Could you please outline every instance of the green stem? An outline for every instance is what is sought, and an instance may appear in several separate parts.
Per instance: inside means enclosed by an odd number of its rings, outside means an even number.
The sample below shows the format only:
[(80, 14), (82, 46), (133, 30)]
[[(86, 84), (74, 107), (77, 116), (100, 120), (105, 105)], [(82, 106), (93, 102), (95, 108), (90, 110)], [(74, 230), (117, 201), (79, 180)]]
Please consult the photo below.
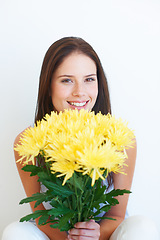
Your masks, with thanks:
[(41, 166), (42, 168), (41, 163), (38, 156), (36, 156), (36, 160), (38, 164), (38, 168), (39, 166), (41, 169)]
[[(44, 163), (46, 167), (47, 171), (47, 172), (49, 175), (49, 177), (51, 172), (50, 171), (50, 163), (45, 161), (45, 154), (43, 150), (41, 152), (41, 156), (44, 160)], [(42, 166), (43, 168), (43, 165)]]
[(45, 162), (46, 167), (48, 175), (50, 176), (51, 175), (50, 166), (49, 162)]
[[(89, 207), (85, 217), (85, 220), (88, 220), (88, 215), (93, 203), (94, 195), (95, 190), (93, 190), (92, 197), (90, 204), (90, 207)], [(89, 217), (90, 217), (90, 216), (89, 215)]]
[(88, 181), (90, 177), (90, 175), (88, 175), (87, 179), (86, 177), (86, 181), (84, 185), (85, 186), (86, 186)]
[[(90, 204), (90, 206), (87, 211), (85, 218), (85, 220), (88, 220), (88, 215), (93, 203), (95, 192), (95, 188), (97, 186), (92, 187), (92, 195), (91, 193), (92, 196)], [(90, 178), (90, 175), (89, 176)], [(89, 215), (89, 217), (90, 217), (90, 216)]]
[[(72, 208), (69, 198), (67, 198), (68, 205), (71, 210), (72, 210)], [(72, 224), (74, 226), (72, 219), (70, 219), (71, 226)]]
[(75, 172), (73, 175), (73, 179), (74, 183), (75, 191), (77, 202), (78, 217), (78, 222), (82, 221), (81, 220), (81, 208), (82, 210), (81, 203), (81, 196), (78, 195), (76, 186), (75, 181)]

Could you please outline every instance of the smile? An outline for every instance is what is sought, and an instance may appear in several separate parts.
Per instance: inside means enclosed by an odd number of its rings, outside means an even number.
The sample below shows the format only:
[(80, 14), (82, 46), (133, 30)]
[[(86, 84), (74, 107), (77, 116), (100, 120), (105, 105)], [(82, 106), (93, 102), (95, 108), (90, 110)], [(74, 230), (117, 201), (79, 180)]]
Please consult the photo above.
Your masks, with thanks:
[(86, 105), (87, 102), (88, 104), (88, 101), (84, 101), (86, 102), (68, 102), (70, 105), (78, 107), (82, 107)]

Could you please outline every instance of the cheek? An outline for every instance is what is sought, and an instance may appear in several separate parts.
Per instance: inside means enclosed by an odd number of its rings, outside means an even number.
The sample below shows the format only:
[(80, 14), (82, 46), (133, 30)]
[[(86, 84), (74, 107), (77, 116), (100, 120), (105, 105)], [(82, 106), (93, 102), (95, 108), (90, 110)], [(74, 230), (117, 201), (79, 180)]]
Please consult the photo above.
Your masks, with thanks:
[(98, 85), (95, 85), (94, 88), (90, 89), (90, 96), (95, 99), (97, 98), (98, 94)]
[(51, 92), (52, 96), (52, 99), (61, 99), (65, 98), (66, 94), (67, 96), (67, 92), (66, 89), (62, 86), (58, 86), (60, 85), (53, 84), (52, 87), (52, 94)]

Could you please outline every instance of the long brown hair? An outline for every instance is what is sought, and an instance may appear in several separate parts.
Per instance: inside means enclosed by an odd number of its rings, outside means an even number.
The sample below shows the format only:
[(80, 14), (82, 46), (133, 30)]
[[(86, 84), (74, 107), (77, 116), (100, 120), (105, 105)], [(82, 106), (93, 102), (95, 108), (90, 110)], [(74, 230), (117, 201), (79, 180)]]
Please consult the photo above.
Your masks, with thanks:
[[(63, 62), (64, 58), (74, 52), (79, 52), (84, 54), (92, 59), (95, 63), (97, 68), (98, 88), (98, 94), (96, 102), (92, 110), (97, 114), (100, 110), (102, 114), (111, 113), (111, 106), (108, 85), (107, 80), (101, 63), (99, 58), (97, 54), (91, 46), (87, 42), (80, 38), (74, 37), (65, 37), (55, 42), (51, 45), (47, 51), (43, 61), (40, 76), (37, 104), (35, 116), (35, 122), (42, 119), (46, 113), (50, 114), (54, 109), (53, 103), (50, 95), (51, 81), (53, 74), (61, 63)], [(108, 177), (108, 183), (110, 187), (113, 178), (110, 174)]]

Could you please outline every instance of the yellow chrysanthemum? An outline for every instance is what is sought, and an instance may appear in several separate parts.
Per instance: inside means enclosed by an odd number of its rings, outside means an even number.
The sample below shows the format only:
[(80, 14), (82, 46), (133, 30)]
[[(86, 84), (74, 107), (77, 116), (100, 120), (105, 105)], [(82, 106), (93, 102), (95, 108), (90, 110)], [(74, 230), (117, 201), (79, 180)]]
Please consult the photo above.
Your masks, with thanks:
[(134, 134), (133, 131), (128, 128), (128, 124), (127, 122), (123, 122), (121, 118), (117, 119), (114, 118), (116, 117), (111, 117), (110, 115), (110, 128), (107, 129), (107, 136), (110, 140), (116, 146), (118, 150), (123, 150), (133, 146), (135, 142)]
[(56, 129), (61, 132), (63, 132), (72, 137), (80, 131), (84, 129), (84, 128), (87, 124), (89, 120), (89, 119), (94, 117), (94, 114), (90, 112), (90, 114), (88, 111), (82, 110), (80, 112), (77, 110), (65, 110), (64, 112), (60, 112), (59, 114), (60, 115), (52, 114), (50, 118), (47, 119), (47, 122), (49, 119), (49, 126), (55, 130)]
[[(34, 128), (32, 127), (26, 129), (22, 135), (20, 139), (20, 144), (17, 144), (14, 149), (18, 152), (21, 157), (17, 162), (20, 162), (23, 160), (23, 161), (23, 164), (28, 164), (31, 160), (32, 164), (35, 164), (35, 157), (39, 154), (41, 150), (43, 150), (46, 144), (46, 133), (47, 129), (46, 127), (46, 123), (44, 120), (40, 122), (37, 122), (37, 127), (35, 124)], [(25, 158), (25, 160), (24, 161), (23, 159)]]
[(107, 173), (112, 172), (120, 172), (125, 160), (125, 155), (121, 152), (117, 152), (115, 147), (113, 147), (110, 141), (106, 140), (105, 144), (101, 145), (98, 147), (94, 145), (89, 145), (91, 146), (84, 147), (83, 151), (79, 152), (78, 153), (79, 157), (79, 161), (78, 159), (80, 165), (83, 165), (84, 173), (82, 174), (91, 174), (92, 180), (92, 186), (93, 186), (95, 182), (99, 177), (104, 180), (104, 178), (102, 175), (104, 171), (101, 171), (107, 169)]
[(61, 173), (56, 177), (60, 177), (65, 175), (62, 185), (64, 185), (65, 184), (67, 180), (71, 178), (74, 172), (75, 171), (79, 170), (79, 165), (75, 162), (71, 162), (65, 159), (62, 160), (58, 161), (57, 161), (53, 163), (52, 164), (50, 170), (51, 168), (52, 173), (58, 173), (56, 172)]
[(24, 163), (28, 163), (30, 161), (34, 162), (34, 157), (38, 155), (43, 149), (45, 160), (51, 162), (51, 169), (52, 173), (58, 172), (60, 176), (64, 176), (63, 184), (73, 175), (74, 171), (82, 170), (84, 174), (89, 174), (92, 179), (92, 186), (99, 177), (103, 179), (108, 176), (103, 176), (105, 169), (107, 173), (112, 172), (122, 172), (122, 168), (125, 164), (125, 158), (127, 157), (125, 153), (125, 148), (129, 147), (133, 144), (134, 134), (121, 119), (116, 119), (109, 114), (107, 115), (103, 115), (99, 113), (95, 115), (94, 112), (89, 112), (85, 110), (66, 110), (58, 114), (54, 112), (45, 116), (45, 120), (38, 122), (36, 126), (25, 131), (21, 139), (21, 144), (16, 146), (15, 150), (17, 150), (22, 158), (18, 161), (22, 161), (24, 157), (25, 159)]

